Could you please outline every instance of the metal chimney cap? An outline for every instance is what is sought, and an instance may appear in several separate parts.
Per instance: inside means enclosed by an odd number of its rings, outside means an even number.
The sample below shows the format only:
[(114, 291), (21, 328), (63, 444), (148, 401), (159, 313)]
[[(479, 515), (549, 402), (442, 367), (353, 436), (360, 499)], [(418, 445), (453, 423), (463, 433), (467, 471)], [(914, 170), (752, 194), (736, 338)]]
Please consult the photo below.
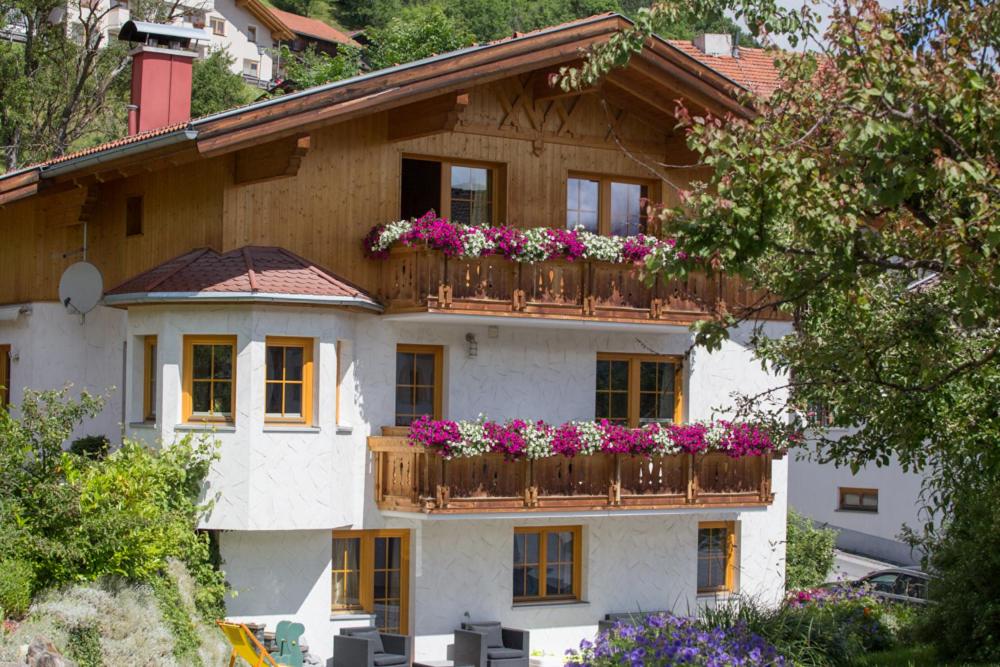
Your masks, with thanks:
[(129, 20), (123, 24), (118, 35), (119, 40), (134, 42), (147, 42), (150, 37), (157, 38), (166, 38), (171, 41), (178, 40), (185, 42), (192, 41), (207, 41), (207, 37), (202, 30), (183, 26)]

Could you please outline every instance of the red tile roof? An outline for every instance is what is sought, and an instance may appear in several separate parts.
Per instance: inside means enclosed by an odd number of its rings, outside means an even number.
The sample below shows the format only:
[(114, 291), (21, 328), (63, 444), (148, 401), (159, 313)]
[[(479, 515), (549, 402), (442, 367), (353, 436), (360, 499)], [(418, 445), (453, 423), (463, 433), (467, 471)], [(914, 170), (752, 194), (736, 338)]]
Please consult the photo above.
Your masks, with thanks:
[(290, 302), (303, 301), (331, 302), (380, 309), (378, 302), (366, 292), (340, 277), (287, 250), (277, 247), (246, 246), (221, 254), (210, 248), (195, 249), (139, 274), (106, 292), (107, 302), (116, 304), (191, 298), (195, 295), (215, 301), (225, 301), (227, 296), (240, 299), (285, 297)]
[(765, 49), (739, 47), (738, 57), (706, 55), (689, 40), (666, 40), (673, 46), (707, 66), (713, 69), (762, 97), (768, 97), (780, 84), (779, 73), (774, 61), (777, 53)]
[(268, 7), (270, 11), (293, 32), (299, 34), (325, 41), (360, 46), (352, 37), (320, 20), (295, 14), (272, 7)]

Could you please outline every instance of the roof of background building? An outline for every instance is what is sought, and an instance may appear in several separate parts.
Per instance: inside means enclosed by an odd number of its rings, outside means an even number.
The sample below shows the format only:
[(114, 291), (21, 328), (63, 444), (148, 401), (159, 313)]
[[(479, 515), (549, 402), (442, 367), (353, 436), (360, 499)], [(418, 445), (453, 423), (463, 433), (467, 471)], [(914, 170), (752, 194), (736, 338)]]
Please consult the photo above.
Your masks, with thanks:
[(321, 20), (299, 15), (272, 7), (268, 7), (270, 11), (294, 33), (325, 41), (360, 46), (351, 36), (326, 23)]
[(380, 310), (381, 306), (371, 295), (344, 279), (281, 247), (246, 246), (224, 253), (206, 248), (192, 250), (133, 277), (106, 292), (105, 302), (111, 305), (158, 302), (195, 301), (253, 301), (323, 303), (354, 306)]
[(775, 52), (759, 48), (738, 47), (736, 56), (718, 56), (706, 55), (689, 40), (666, 40), (672, 45), (698, 61), (730, 78), (749, 90), (765, 98), (771, 95), (779, 84), (779, 73), (775, 63)]

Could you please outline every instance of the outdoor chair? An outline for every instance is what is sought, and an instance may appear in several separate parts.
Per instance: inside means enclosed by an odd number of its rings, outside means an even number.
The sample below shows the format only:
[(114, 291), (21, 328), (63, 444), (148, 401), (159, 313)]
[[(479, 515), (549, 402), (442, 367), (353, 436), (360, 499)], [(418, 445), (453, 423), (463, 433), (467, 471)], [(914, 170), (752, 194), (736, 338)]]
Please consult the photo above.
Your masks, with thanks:
[(412, 657), (412, 642), (410, 636), (383, 632), (374, 627), (342, 628), (340, 635), (334, 636), (334, 646), (333, 667), (393, 667), (410, 665)]
[(242, 658), (250, 667), (293, 667), (290, 663), (281, 662), (275, 659), (257, 639), (245, 624), (221, 621), (216, 622), (232, 647), (229, 663), (229, 667), (234, 667), (238, 658)]
[(473, 665), (477, 667), (528, 667), (530, 654), (529, 643), (529, 632), (502, 627), (499, 621), (493, 622), (477, 622), (463, 623), (461, 628), (454, 631), (454, 663)]

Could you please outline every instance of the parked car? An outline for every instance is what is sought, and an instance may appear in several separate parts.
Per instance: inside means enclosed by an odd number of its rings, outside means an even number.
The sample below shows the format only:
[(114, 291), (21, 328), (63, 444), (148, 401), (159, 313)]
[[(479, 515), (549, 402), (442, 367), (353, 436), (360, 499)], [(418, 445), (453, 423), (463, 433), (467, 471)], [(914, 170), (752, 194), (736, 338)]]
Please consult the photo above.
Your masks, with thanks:
[(885, 600), (923, 605), (928, 603), (927, 594), (927, 586), (931, 576), (919, 570), (908, 568), (890, 568), (872, 572), (851, 583), (858, 585), (865, 585), (870, 587), (874, 595)]

